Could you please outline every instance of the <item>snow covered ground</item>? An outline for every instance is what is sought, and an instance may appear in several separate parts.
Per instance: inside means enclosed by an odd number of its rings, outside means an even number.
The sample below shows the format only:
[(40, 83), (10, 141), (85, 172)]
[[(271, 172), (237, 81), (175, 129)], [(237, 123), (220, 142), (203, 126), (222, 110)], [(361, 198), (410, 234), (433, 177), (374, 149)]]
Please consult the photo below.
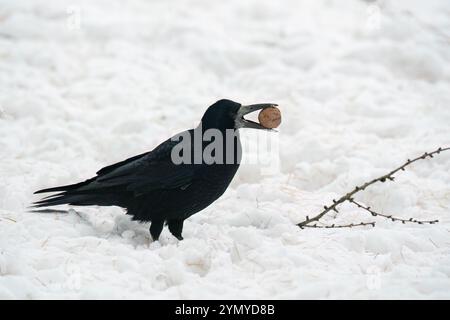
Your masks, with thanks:
[[(0, 0), (0, 298), (46, 299), (51, 298), (140, 298), (149, 299), (234, 298), (317, 299), (340, 298), (450, 298), (450, 152), (418, 163), (399, 175), (396, 182), (370, 188), (357, 199), (381, 212), (420, 219), (440, 219), (439, 225), (404, 225), (375, 218), (377, 228), (329, 230), (316, 229), (300, 230), (294, 225), (359, 184), (398, 166), (408, 158), (450, 144), (450, 2), (443, 1), (312, 1), (177, 1), (52, 1)], [(278, 134), (280, 170), (267, 175), (255, 165), (244, 165), (222, 199), (185, 222), (184, 241), (179, 242), (165, 229), (159, 242), (151, 242), (147, 225), (131, 222), (119, 208), (79, 208), (66, 214), (36, 214), (25, 210), (36, 197), (31, 193), (40, 188), (81, 181), (93, 175), (101, 167), (148, 150), (175, 133), (196, 125), (206, 107), (222, 97), (245, 103), (279, 102), (284, 118)], [(330, 223), (370, 221), (374, 218), (346, 204), (340, 214), (325, 220)]]

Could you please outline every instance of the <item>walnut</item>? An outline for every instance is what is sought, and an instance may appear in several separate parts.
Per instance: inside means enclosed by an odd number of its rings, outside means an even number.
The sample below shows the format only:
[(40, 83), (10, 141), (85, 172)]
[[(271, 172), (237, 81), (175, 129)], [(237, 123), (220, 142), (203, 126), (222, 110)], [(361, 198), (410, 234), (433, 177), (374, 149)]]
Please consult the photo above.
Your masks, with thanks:
[(281, 113), (279, 109), (275, 107), (271, 107), (263, 109), (260, 113), (259, 112), (258, 119), (259, 123), (266, 128), (277, 128), (281, 123)]

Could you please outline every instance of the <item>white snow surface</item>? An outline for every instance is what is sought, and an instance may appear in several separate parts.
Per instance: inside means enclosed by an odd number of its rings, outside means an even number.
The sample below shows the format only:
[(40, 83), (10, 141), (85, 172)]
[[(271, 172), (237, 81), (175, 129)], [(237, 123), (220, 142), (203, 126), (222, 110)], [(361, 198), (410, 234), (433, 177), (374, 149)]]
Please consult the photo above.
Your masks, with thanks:
[[(297, 1), (239, 0), (221, 1), (60, 1), (0, 0), (0, 298), (9, 299), (195, 299), (305, 299), (407, 299), (450, 299), (450, 152), (417, 163), (397, 175), (396, 182), (376, 185), (357, 196), (358, 200), (383, 213), (418, 219), (440, 219), (439, 225), (398, 224), (368, 214), (348, 204), (341, 207), (340, 213), (326, 217), (324, 224), (376, 221), (378, 226), (347, 229), (299, 229), (295, 224), (314, 214), (353, 187), (387, 172), (412, 157), (450, 144), (450, 1), (339, 1), (325, 0)], [(151, 242), (148, 225), (130, 221), (121, 208), (75, 208), (64, 214), (40, 214), (27, 211), (37, 189), (82, 181), (102, 167), (149, 150), (172, 135), (196, 125), (207, 106), (221, 98), (229, 98), (242, 103), (275, 102), (279, 104), (284, 118), (278, 133), (280, 168), (271, 174), (262, 174), (258, 165), (243, 165), (229, 189), (216, 203), (185, 221), (184, 241), (179, 242), (165, 228), (159, 242)]]

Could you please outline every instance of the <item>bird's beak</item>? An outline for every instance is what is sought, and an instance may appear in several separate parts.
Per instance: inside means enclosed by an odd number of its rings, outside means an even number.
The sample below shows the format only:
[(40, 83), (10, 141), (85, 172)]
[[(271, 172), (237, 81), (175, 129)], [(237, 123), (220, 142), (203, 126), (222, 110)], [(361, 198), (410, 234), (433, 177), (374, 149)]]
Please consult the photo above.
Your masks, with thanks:
[(238, 128), (249, 128), (267, 130), (274, 130), (265, 127), (258, 123), (250, 120), (245, 119), (244, 116), (250, 113), (260, 110), (272, 107), (274, 107), (278, 106), (277, 104), (267, 103), (263, 104), (256, 104), (241, 106), (237, 113), (235, 121), (235, 127)]

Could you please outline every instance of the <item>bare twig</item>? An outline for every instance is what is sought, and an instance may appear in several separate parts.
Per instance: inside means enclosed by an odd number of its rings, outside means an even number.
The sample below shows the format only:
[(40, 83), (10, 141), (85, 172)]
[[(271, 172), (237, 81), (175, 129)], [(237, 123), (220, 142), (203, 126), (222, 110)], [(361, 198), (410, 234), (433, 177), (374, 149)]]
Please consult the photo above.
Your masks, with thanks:
[(317, 225), (317, 224), (301, 226), (300, 228), (349, 228), (362, 226), (366, 226), (371, 225), (369, 226), (375, 227), (376, 222), (359, 222), (361, 223), (353, 224), (353, 223), (345, 225), (334, 225), (336, 224), (328, 225)]
[(393, 221), (402, 222), (403, 224), (407, 223), (426, 224), (434, 224), (439, 222), (439, 220), (419, 220), (411, 218), (407, 219), (398, 218), (391, 215), (389, 215), (378, 213), (372, 210), (371, 207), (367, 207), (357, 202), (352, 198), (348, 201), (354, 204), (359, 208), (363, 209), (368, 212), (373, 216), (378, 216), (389, 219)]
[(297, 224), (300, 228), (306, 227), (312, 223), (320, 220), (324, 216), (331, 211), (339, 212), (337, 208), (339, 205), (347, 201), (350, 201), (356, 193), (363, 191), (368, 187), (378, 182), (383, 183), (387, 181), (394, 181), (394, 175), (400, 171), (404, 171), (406, 167), (417, 161), (422, 160), (428, 158), (433, 158), (435, 154), (440, 154), (441, 152), (450, 150), (450, 147), (444, 148), (441, 147), (436, 150), (432, 152), (427, 152), (420, 156), (412, 160), (408, 159), (406, 163), (386, 174), (382, 176), (365, 183), (361, 186), (357, 186), (350, 192), (343, 196), (337, 200), (333, 200), (333, 204), (329, 206), (325, 206), (323, 211), (317, 215), (311, 218), (307, 216), (305, 220)]

